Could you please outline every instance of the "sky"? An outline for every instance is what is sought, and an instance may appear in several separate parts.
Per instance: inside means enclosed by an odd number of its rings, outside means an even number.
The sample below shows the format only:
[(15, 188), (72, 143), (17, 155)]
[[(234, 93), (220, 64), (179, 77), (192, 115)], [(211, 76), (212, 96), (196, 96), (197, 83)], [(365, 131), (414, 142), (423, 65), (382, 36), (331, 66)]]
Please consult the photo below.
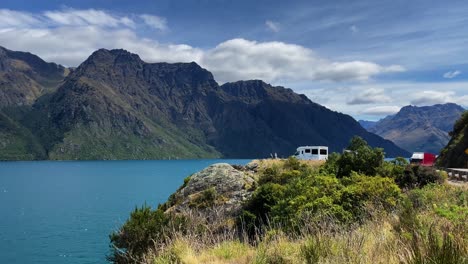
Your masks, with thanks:
[(405, 105), (429, 105), (452, 102), (468, 108), (468, 15), (468, 1), (384, 1), (367, 0), (345, 1), (303, 1), (183, 0), (157, 0), (127, 1), (121, 0), (41, 1), (1, 0), (0, 5), (0, 45), (11, 50), (26, 51), (36, 54), (45, 60), (72, 67), (77, 66), (98, 48), (122, 48), (139, 55), (145, 62), (196, 62), (212, 72), (218, 83), (252, 79), (260, 79), (273, 85), (288, 87), (333, 110), (351, 115), (357, 119), (376, 120), (396, 112)]

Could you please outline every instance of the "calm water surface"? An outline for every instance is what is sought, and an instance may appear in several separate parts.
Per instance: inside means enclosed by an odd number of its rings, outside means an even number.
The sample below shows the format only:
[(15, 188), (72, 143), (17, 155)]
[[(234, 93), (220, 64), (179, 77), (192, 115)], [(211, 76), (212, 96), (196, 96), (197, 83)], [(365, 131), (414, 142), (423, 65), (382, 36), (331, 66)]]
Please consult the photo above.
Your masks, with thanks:
[(2, 263), (106, 263), (105, 257), (109, 252), (108, 235), (122, 225), (136, 205), (140, 206), (146, 203), (154, 207), (161, 203), (182, 184), (185, 177), (214, 163), (223, 162), (234, 164), (246, 164), (251, 160), (181, 160), (179, 161), (106, 161), (60, 162), (49, 161), (33, 162), (0, 162), (0, 258)]

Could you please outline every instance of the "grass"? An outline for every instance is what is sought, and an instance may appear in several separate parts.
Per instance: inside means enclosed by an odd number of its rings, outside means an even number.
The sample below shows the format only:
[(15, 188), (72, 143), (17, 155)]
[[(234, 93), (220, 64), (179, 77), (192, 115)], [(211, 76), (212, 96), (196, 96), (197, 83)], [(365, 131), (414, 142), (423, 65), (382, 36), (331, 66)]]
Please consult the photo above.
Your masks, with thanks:
[[(437, 206), (432, 207), (427, 204), (438, 200), (442, 203), (449, 201), (466, 209), (466, 190), (444, 184), (427, 186), (422, 189), (407, 194), (411, 201), (405, 211), (404, 206), (394, 213), (384, 213), (371, 208), (371, 219), (361, 224), (343, 226), (329, 219), (317, 222), (304, 222), (299, 233), (285, 233), (278, 227), (270, 226), (266, 232), (259, 234), (255, 240), (248, 243), (239, 239), (235, 232), (215, 235), (210, 232), (194, 233), (179, 233), (170, 237), (176, 237), (163, 246), (147, 254), (144, 263), (214, 263), (218, 264), (245, 263), (265, 264), (270, 263), (339, 263), (372, 264), (430, 264), (468, 263), (468, 217), (454, 220), (437, 212)], [(422, 200), (414, 199), (415, 195), (426, 198)]]
[(308, 231), (298, 236), (285, 234), (276, 229), (272, 229), (260, 239), (252, 244), (242, 242), (233, 237), (225, 237), (218, 242), (210, 242), (205, 241), (207, 234), (195, 238), (180, 235), (157, 255), (148, 254), (146, 258), (146, 263), (214, 263), (218, 264), (245, 263), (265, 264), (270, 263), (350, 263), (363, 264), (440, 263), (468, 263), (467, 234), (453, 232), (456, 227), (452, 226), (441, 218), (435, 217), (425, 220), (424, 224), (429, 224), (430, 228), (427, 233), (415, 233), (408, 236), (406, 233), (399, 233), (395, 228), (399, 223), (399, 219), (391, 216), (387, 216), (382, 219), (376, 219), (363, 225), (348, 229), (340, 226), (330, 225), (307, 227)]

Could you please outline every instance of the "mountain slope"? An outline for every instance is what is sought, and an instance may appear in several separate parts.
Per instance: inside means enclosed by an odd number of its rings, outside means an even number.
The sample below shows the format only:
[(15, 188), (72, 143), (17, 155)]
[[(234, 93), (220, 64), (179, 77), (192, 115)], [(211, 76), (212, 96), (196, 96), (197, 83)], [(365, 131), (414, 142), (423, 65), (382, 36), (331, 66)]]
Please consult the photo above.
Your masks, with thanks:
[(35, 55), (29, 53), (13, 51), (0, 47), (0, 109), (8, 106), (27, 105), (31, 105), (39, 96), (48, 91), (52, 90), (58, 86), (68, 72), (68, 70), (62, 66), (52, 63), (47, 63)]
[(450, 168), (468, 168), (468, 112), (464, 112), (459, 120), (457, 120), (453, 127), (453, 131), (450, 132), (451, 138), (447, 145), (442, 150), (437, 162), (439, 166)]
[(372, 121), (362, 120), (358, 120), (359, 124), (365, 129), (368, 130), (373, 127), (375, 126), (375, 124), (379, 121)]
[[(196, 96), (208, 86), (216, 85), (210, 73), (195, 64), (146, 64), (138, 56), (122, 50), (100, 50), (94, 53), (67, 78), (62, 86), (49, 99), (34, 106), (38, 112), (47, 113), (46, 127), (41, 127), (40, 123), (33, 125), (43, 132), (40, 136), (45, 143), (51, 159), (126, 159), (219, 157), (219, 153), (211, 147), (206, 145), (203, 133), (184, 121), (184, 115), (192, 113), (189, 108)], [(55, 131), (54, 136), (50, 136), (49, 130)]]
[(222, 90), (235, 98), (232, 102), (223, 106), (222, 110), (215, 115), (215, 124), (220, 133), (214, 145), (218, 146), (221, 152), (229, 156), (263, 157), (275, 152), (284, 156), (292, 154), (299, 145), (328, 145), (331, 151), (341, 152), (348, 144), (350, 139), (355, 135), (361, 136), (372, 145), (382, 147), (386, 150), (388, 156), (409, 155), (404, 151), (399, 150), (394, 144), (366, 131), (350, 116), (332, 111), (311, 101), (303, 95), (298, 95), (291, 90), (281, 87), (274, 87), (256, 79), (255, 81), (243, 81), (221, 85)]
[(417, 107), (415, 106), (405, 106), (396, 114), (385, 118), (379, 121), (373, 126), (368, 129), (369, 131), (392, 141), (399, 146), (410, 152), (420, 151), (438, 153), (446, 145), (450, 138), (448, 134), (456, 120), (459, 118), (464, 110), (461, 106), (451, 103), (439, 104), (432, 106)]
[(52, 92), (60, 85), (68, 71), (67, 69), (54, 63), (47, 63), (35, 55), (29, 53), (13, 51), (0, 47), (0, 149), (0, 159), (13, 160), (19, 160), (42, 159), (47, 158), (45, 151), (41, 144), (34, 134), (27, 128), (20, 123), (18, 119), (27, 112), (31, 111), (31, 106), (38, 98), (47, 93)]
[[(335, 112), (312, 102), (304, 96), (282, 87), (275, 87), (258, 80), (229, 83), (219, 86), (210, 72), (193, 63), (145, 63), (136, 55), (123, 50), (102, 50), (95, 52), (84, 62), (60, 82), (60, 87), (41, 92), (32, 105), (20, 110), (18, 106), (8, 112), (8, 117), (25, 131), (34, 132), (24, 134), (25, 142), (34, 142), (48, 159), (142, 159), (219, 157), (252, 158), (265, 157), (275, 152), (282, 156), (291, 155), (299, 145), (328, 145), (332, 151), (341, 151), (348, 143), (352, 136), (359, 135), (368, 141), (371, 145), (385, 148), (388, 156), (405, 155), (409, 154), (387, 140), (366, 131), (350, 116)], [(48, 75), (43, 72), (37, 76)]]

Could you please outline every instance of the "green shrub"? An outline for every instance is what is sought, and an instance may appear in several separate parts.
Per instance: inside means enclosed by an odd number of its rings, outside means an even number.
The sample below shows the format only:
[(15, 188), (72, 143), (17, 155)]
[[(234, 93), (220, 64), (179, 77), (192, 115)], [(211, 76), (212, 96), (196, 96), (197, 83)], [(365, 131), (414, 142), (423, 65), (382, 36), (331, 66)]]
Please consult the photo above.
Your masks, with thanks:
[[(154, 248), (156, 243), (163, 239), (164, 228), (168, 226), (171, 220), (166, 216), (162, 210), (153, 210), (145, 205), (140, 208), (135, 208), (127, 222), (118, 231), (111, 234), (110, 237), (112, 253), (110, 260), (120, 263), (133, 263), (135, 258), (138, 259), (142, 257), (150, 248)], [(184, 219), (178, 218), (176, 219), (182, 224)], [(182, 225), (175, 225), (180, 227)]]
[(390, 211), (396, 208), (398, 202), (401, 198), (401, 190), (395, 183), (393, 179), (379, 176), (373, 177), (369, 177), (355, 173), (353, 173), (351, 177), (343, 179), (343, 181), (346, 187), (343, 191), (341, 202), (345, 210), (349, 211), (356, 217), (363, 217), (363, 213), (366, 213), (365, 208), (366, 206), (370, 205)]
[(213, 187), (211, 187), (203, 191), (194, 198), (189, 204), (190, 207), (199, 208), (201, 208), (199, 209), (211, 207), (215, 205), (218, 198), (217, 190)]
[(376, 175), (378, 168), (382, 166), (384, 159), (384, 154), (383, 149), (379, 148), (372, 148), (368, 145), (366, 141), (359, 137), (353, 137), (350, 142), (350, 144), (348, 147), (347, 152), (343, 153), (337, 161), (338, 170), (336, 175), (339, 177), (343, 177), (351, 175), (351, 172), (356, 172), (370, 176)]
[(324, 165), (320, 168), (320, 172), (327, 174), (337, 175), (338, 171), (339, 171), (338, 160), (340, 159), (341, 155), (335, 152), (334, 152), (329, 155), (327, 160)]
[(407, 165), (404, 170), (402, 174), (397, 174), (395, 180), (398, 185), (402, 188), (406, 188), (409, 189), (417, 187), (422, 187), (428, 184), (433, 183), (443, 183), (447, 177), (444, 174), (432, 167), (428, 167), (417, 165)]

